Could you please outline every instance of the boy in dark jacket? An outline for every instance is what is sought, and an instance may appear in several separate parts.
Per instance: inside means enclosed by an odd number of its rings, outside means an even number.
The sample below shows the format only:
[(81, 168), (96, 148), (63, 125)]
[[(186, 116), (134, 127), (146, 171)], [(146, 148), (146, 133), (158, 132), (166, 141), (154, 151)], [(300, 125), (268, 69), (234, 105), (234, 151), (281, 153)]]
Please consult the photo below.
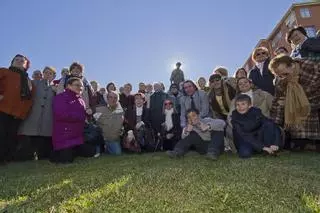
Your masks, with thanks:
[(236, 99), (235, 103), (236, 105), (236, 110), (233, 111), (231, 121), (233, 127), (233, 131), (234, 141), (237, 147), (240, 158), (247, 158), (251, 157), (254, 152), (264, 152), (270, 155), (275, 155), (279, 149), (280, 141), (280, 129), (270, 120), (265, 117), (262, 113), (260, 109), (252, 106), (251, 98), (247, 95), (239, 95)]

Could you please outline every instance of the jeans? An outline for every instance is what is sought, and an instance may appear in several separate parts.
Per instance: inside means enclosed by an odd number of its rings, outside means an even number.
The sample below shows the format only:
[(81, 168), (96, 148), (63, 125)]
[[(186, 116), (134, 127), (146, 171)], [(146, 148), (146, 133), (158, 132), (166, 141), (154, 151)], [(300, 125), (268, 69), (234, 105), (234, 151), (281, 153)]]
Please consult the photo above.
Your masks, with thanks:
[(277, 126), (272, 122), (266, 121), (268, 122), (265, 122), (257, 133), (248, 136), (244, 136), (240, 134), (234, 129), (234, 140), (238, 149), (238, 151), (239, 157), (244, 158), (250, 158), (253, 154), (255, 152), (261, 152), (263, 147), (269, 147), (273, 145), (279, 146), (281, 143), (280, 130), (278, 126)]
[[(105, 151), (110, 154), (113, 155), (120, 155), (122, 154), (122, 150), (120, 142), (114, 141), (105, 141), (105, 147), (106, 147)], [(101, 151), (100, 146), (96, 146), (96, 153), (100, 153)]]

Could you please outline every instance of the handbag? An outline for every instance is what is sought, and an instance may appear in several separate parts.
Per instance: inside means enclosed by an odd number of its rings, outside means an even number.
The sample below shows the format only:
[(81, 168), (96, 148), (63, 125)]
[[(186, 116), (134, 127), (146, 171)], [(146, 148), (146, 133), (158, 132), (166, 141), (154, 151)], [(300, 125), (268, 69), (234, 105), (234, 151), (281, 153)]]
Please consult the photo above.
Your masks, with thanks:
[(87, 144), (95, 145), (99, 145), (104, 144), (104, 139), (102, 133), (102, 129), (97, 125), (96, 125), (94, 121), (90, 121), (85, 123), (84, 132), (84, 142)]

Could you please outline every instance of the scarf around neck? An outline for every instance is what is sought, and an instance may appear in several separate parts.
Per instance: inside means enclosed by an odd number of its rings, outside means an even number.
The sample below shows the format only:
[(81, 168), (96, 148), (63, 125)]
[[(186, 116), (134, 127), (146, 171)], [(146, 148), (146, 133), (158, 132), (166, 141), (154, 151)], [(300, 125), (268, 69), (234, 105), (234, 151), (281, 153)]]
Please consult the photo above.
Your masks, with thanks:
[(287, 77), (285, 80), (287, 84), (286, 91), (285, 103), (284, 107), (285, 115), (285, 126), (288, 127), (296, 127), (302, 124), (302, 121), (306, 119), (309, 114), (311, 110), (310, 103), (305, 93), (305, 92), (299, 82), (299, 74), (300, 66), (298, 66), (293, 70), (293, 74)]
[(166, 127), (166, 131), (170, 131), (173, 127), (173, 125), (172, 114), (174, 113), (174, 109), (173, 108), (169, 110), (165, 110), (164, 115), (165, 113), (165, 121)]
[(29, 85), (28, 73), (27, 72), (16, 67), (12, 67), (12, 66), (8, 68), (13, 72), (18, 73), (20, 76), (20, 95), (22, 100), (30, 100), (32, 97), (31, 89)]

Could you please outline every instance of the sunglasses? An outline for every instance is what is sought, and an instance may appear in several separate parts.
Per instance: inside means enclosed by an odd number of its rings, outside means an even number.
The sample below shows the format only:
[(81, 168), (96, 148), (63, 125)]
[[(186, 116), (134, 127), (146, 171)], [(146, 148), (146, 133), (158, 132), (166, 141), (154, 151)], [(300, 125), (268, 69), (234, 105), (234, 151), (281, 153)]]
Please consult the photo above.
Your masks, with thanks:
[(261, 53), (257, 53), (256, 56), (264, 55), (268, 55), (267, 54), (266, 52), (259, 52)]
[(222, 78), (215, 78), (210, 81), (211, 83), (216, 82), (218, 82), (222, 80)]
[(171, 102), (166, 102), (168, 103), (164, 103), (165, 106), (169, 105), (173, 105), (172, 104)]

